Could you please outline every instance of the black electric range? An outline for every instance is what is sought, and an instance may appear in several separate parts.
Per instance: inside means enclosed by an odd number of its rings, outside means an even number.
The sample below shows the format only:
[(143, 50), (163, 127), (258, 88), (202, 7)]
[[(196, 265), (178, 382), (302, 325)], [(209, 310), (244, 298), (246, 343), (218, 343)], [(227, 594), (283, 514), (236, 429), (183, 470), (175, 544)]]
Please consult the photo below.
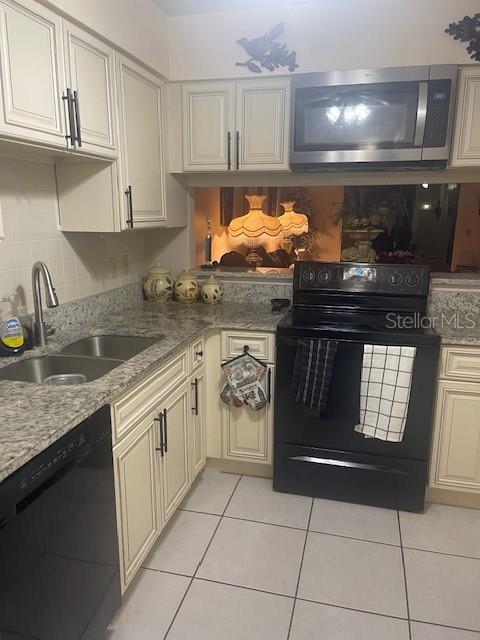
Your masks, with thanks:
[[(347, 263), (299, 262), (295, 266), (292, 310), (279, 322), (276, 335), (277, 355), (274, 430), (274, 490), (413, 511), (423, 511), (427, 480), (433, 408), (440, 339), (430, 327), (426, 312), (429, 283), (428, 267), (413, 265), (380, 265)], [(353, 429), (359, 420), (361, 375), (364, 347), (365, 345), (414, 346), (416, 350), (405, 431), (400, 443), (365, 437)], [(333, 340), (338, 343), (333, 368), (326, 410), (320, 417), (313, 417), (296, 401), (292, 386), (296, 352), (300, 341), (308, 338)]]

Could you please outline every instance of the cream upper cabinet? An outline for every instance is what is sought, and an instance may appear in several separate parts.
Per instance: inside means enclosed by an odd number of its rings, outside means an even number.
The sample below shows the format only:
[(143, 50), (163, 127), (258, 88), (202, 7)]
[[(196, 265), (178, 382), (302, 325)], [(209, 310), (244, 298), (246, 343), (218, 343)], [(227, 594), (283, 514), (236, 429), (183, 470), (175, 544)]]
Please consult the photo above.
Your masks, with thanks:
[(455, 120), (455, 126), (451, 162), (451, 166), (480, 166), (480, 69), (475, 67), (461, 69), (458, 88), (458, 99)]
[(59, 17), (38, 3), (28, 0), (17, 2), (5, 0), (0, 3), (0, 19), (1, 99), (3, 106), (0, 110), (0, 134), (38, 144), (52, 146), (66, 146), (65, 121), (62, 96), (65, 86), (62, 41), (62, 25)]
[(191, 408), (192, 416), (188, 433), (189, 441), (188, 447), (190, 458), (190, 479), (193, 480), (204, 467), (206, 459), (205, 436), (205, 401), (206, 381), (204, 368), (202, 366), (190, 380), (191, 392)]
[(159, 418), (161, 422), (160, 448), (162, 449), (160, 471), (160, 484), (162, 489), (164, 522), (168, 520), (173, 514), (189, 487), (188, 440), (188, 431), (190, 423), (190, 396), (187, 381), (169, 395), (159, 407)]
[(234, 133), (235, 87), (234, 83), (218, 83), (183, 85), (183, 167), (185, 171), (222, 171), (229, 170), (233, 165), (233, 139)]
[(123, 591), (135, 574), (155, 540), (161, 528), (161, 523), (156, 484), (157, 473), (155, 444), (156, 440), (156, 423), (151, 415), (147, 415), (113, 451), (120, 555), (122, 584)]
[(69, 143), (79, 149), (109, 156), (116, 156), (116, 104), (114, 74), (114, 58), (113, 49), (65, 20), (63, 24), (66, 65), (66, 78), (67, 88), (72, 94), (72, 104), (68, 105), (73, 113), (73, 138)]
[(237, 123), (235, 144), (236, 146), (235, 155), (237, 163), (237, 169), (249, 171), (274, 170), (289, 170), (288, 144), (289, 118), (289, 81), (282, 79), (269, 79), (264, 82), (258, 81), (249, 81), (237, 83), (236, 102), (236, 119)]
[(162, 91), (160, 81), (153, 75), (123, 56), (117, 55), (118, 61), (117, 65), (121, 151), (120, 184), (122, 199), (122, 228), (145, 228), (165, 225), (166, 219), (164, 196), (164, 171), (162, 117)]
[(183, 85), (183, 171), (235, 171), (288, 170), (290, 79), (274, 78), (235, 82), (197, 83)]

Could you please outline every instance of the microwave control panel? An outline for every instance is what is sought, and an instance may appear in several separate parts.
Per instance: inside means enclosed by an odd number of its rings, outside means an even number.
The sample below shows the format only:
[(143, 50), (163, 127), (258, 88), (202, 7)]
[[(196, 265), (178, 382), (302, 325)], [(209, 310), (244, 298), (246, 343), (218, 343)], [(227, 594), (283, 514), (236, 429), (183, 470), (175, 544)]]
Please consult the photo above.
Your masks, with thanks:
[(446, 142), (449, 114), (450, 110), (452, 85), (451, 80), (430, 80), (428, 86), (428, 97), (427, 116), (425, 124), (425, 130), (423, 146), (429, 148), (444, 147)]

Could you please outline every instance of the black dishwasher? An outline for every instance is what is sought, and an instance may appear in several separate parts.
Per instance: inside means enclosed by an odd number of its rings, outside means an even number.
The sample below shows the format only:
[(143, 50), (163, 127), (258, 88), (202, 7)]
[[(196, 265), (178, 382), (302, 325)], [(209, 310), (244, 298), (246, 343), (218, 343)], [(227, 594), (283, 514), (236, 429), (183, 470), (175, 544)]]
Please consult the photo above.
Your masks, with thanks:
[(0, 486), (0, 639), (5, 640), (100, 640), (121, 601), (113, 471), (110, 413), (106, 405), (5, 480)]

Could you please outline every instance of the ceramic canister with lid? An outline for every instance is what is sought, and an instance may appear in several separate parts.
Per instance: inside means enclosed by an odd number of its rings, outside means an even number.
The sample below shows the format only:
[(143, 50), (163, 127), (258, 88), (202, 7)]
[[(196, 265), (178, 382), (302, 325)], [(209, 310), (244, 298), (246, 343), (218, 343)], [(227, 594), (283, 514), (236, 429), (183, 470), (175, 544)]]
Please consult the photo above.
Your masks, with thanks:
[(200, 295), (200, 286), (194, 274), (187, 270), (185, 270), (179, 274), (174, 286), (175, 298), (182, 302), (194, 302), (198, 300)]
[(154, 265), (148, 269), (147, 273), (143, 281), (143, 289), (147, 300), (153, 302), (166, 302), (172, 298), (173, 292), (173, 281), (170, 270), (159, 265)]

